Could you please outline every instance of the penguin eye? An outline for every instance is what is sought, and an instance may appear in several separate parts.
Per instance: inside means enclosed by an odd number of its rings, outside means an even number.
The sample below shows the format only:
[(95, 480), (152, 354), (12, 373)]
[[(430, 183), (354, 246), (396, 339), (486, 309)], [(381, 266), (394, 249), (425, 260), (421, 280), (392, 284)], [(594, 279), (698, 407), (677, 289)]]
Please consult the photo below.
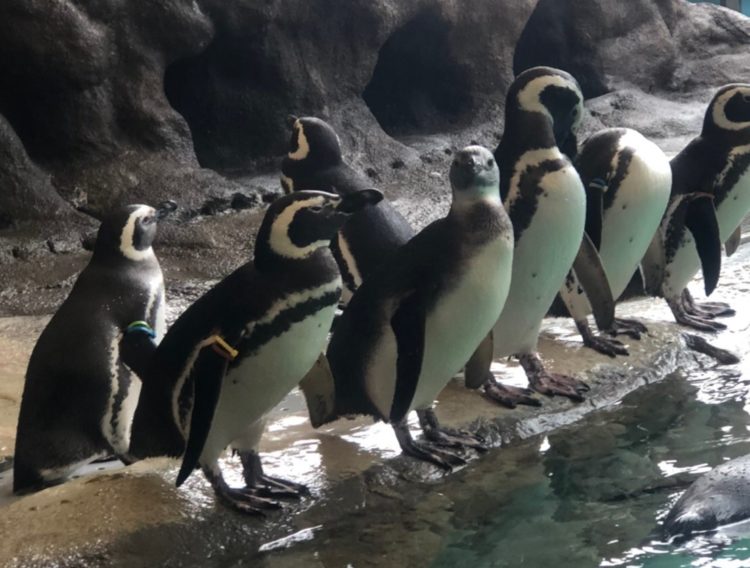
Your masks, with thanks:
[(489, 158), (487, 161), (486, 165), (489, 167), (492, 167), (494, 163), (494, 159), (493, 158)]
[(324, 207), (320, 206), (312, 206), (314, 207), (310, 207), (310, 210), (315, 213), (318, 213), (322, 211)]
[(141, 220), (143, 224), (150, 224), (154, 221), (154, 217), (151, 215), (150, 215), (143, 217)]
[(742, 96), (744, 102), (750, 103), (750, 94), (744, 94), (743, 97)]

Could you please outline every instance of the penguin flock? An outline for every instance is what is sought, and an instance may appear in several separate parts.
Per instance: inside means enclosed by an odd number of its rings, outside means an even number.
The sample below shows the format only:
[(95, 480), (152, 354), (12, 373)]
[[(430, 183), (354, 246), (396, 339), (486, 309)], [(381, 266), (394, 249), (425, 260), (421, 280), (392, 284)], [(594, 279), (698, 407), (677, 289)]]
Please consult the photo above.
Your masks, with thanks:
[[(489, 448), (478, 434), (441, 427), (432, 406), (440, 391), (463, 369), (466, 387), (504, 406), (541, 405), (536, 393), (583, 401), (589, 387), (579, 379), (547, 371), (536, 349), (542, 320), (558, 301), (573, 319), (586, 346), (613, 357), (628, 353), (618, 334), (637, 339), (648, 330), (641, 322), (614, 317), (616, 302), (635, 273), (640, 273), (646, 292), (665, 298), (678, 323), (708, 332), (725, 327), (715, 319), (734, 313), (726, 303), (694, 301), (685, 286), (702, 269), (707, 296), (715, 289), (720, 276), (722, 247), (730, 254), (738, 246), (741, 221), (750, 210), (750, 85), (734, 84), (720, 88), (708, 105), (701, 134), (672, 160), (637, 131), (614, 127), (594, 134), (579, 147), (576, 132), (584, 115), (583, 94), (574, 76), (555, 68), (536, 67), (519, 74), (509, 89), (505, 109), (505, 131), (495, 153), (474, 144), (455, 153), (449, 174), (452, 201), (448, 214), (417, 232), (368, 180), (345, 162), (337, 134), (329, 124), (315, 117), (292, 118), (290, 148), (282, 163), (281, 184), (286, 194), (270, 204), (256, 236), (254, 256), (202, 296), (166, 330), (163, 276), (151, 246), (158, 222), (176, 208), (172, 201), (153, 208), (140, 204), (119, 209), (102, 221), (92, 258), (38, 340), (28, 366), (18, 426), (13, 490), (21, 494), (63, 481), (77, 466), (114, 455), (126, 464), (155, 455), (182, 459), (177, 486), (199, 468), (223, 504), (245, 514), (280, 507), (278, 499), (307, 494), (304, 485), (265, 475), (258, 450), (268, 412), (298, 385), (303, 389), (313, 427), (353, 415), (367, 415), (390, 424), (404, 453), (450, 470)], [(528, 389), (502, 385), (489, 368), (494, 357), (517, 357), (528, 379)], [(229, 447), (240, 456), (245, 486), (232, 488), (223, 477), (218, 458)], [(424, 437), (414, 440), (406, 420), (415, 410)], [(592, 314), (599, 334), (588, 324)]]

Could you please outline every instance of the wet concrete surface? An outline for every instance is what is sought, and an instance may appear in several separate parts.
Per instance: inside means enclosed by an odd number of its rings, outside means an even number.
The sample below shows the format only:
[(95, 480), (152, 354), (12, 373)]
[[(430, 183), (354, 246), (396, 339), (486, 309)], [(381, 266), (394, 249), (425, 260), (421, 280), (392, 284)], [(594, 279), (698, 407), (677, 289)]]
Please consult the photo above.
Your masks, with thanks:
[[(550, 370), (576, 374), (592, 386), (587, 401), (577, 405), (565, 399), (544, 399), (542, 408), (501, 409), (455, 381), (441, 394), (436, 412), (445, 424), (479, 431), (495, 448), (451, 475), (401, 456), (390, 428), (367, 419), (343, 420), (316, 431), (310, 427), (301, 393), (293, 392), (274, 411), (261, 447), (267, 472), (310, 485), (312, 495), (262, 519), (242, 517), (219, 506), (201, 474), (194, 474), (180, 490), (173, 487), (178, 463), (168, 459), (148, 460), (129, 467), (95, 466), (80, 478), (21, 499), (10, 495), (11, 474), (0, 472), (0, 565), (127, 566), (428, 566), (439, 549), (447, 521), (465, 513), (455, 495), (477, 492), (480, 498), (485, 477), (506, 479), (509, 490), (528, 481), (515, 475), (520, 464), (539, 451), (539, 435), (551, 432), (598, 409), (609, 408), (638, 387), (661, 380), (672, 373), (715, 372), (717, 378), (701, 387), (736, 395), (735, 378), (750, 371), (747, 363), (717, 368), (712, 360), (687, 350), (665, 304), (661, 300), (641, 299), (621, 305), (618, 316), (641, 318), (651, 331), (641, 342), (626, 339), (632, 355), (611, 359), (583, 348), (571, 322), (561, 319), (546, 320), (540, 350)], [(15, 424), (25, 368), (33, 343), (49, 316), (0, 318), (0, 460), (12, 454)], [(715, 299), (746, 305), (750, 289), (750, 247), (744, 246), (726, 263)], [(730, 329), (709, 338), (717, 345), (745, 355), (749, 350), (750, 310), (740, 309), (736, 317), (725, 320)], [(205, 288), (205, 281), (170, 288), (172, 318)], [(526, 382), (517, 364), (497, 361), (493, 369), (502, 380), (519, 386)], [(230, 483), (240, 484), (239, 461), (227, 455), (223, 463)], [(503, 507), (502, 497), (487, 500), (486, 507)], [(694, 282), (692, 291), (700, 298), (700, 282)]]

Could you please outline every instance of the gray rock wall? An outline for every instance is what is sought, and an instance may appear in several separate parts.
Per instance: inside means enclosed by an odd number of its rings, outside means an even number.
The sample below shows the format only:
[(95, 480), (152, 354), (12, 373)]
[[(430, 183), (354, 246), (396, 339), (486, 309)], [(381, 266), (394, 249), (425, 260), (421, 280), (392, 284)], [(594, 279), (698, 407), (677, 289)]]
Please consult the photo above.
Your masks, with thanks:
[[(474, 0), (470, 4), (456, 0), (167, 0), (3, 0), (0, 9), (0, 237), (25, 224), (75, 217), (74, 206), (97, 214), (116, 203), (176, 198), (190, 214), (223, 209), (210, 205), (239, 193), (253, 200), (254, 185), (237, 178), (238, 172), (274, 173), (288, 136), (285, 120), (288, 114), (321, 114), (341, 130), (345, 150), (372, 176), (374, 185), (387, 185), (391, 196), (414, 196), (429, 182), (429, 171), (442, 167), (420, 149), (400, 143), (427, 137), (438, 150), (474, 141), (494, 146), (501, 130), (503, 99), (514, 72), (538, 63), (561, 67), (576, 74), (590, 97), (622, 86), (679, 96), (750, 77), (750, 20), (728, 10), (676, 0)], [(416, 164), (408, 176), (397, 167)]]

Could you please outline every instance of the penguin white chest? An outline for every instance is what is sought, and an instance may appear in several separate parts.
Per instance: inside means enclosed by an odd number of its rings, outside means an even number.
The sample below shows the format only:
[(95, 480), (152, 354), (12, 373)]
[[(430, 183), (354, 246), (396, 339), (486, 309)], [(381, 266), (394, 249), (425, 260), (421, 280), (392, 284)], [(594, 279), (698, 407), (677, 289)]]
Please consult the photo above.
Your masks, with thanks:
[(336, 308), (335, 303), (321, 309), (299, 321), (292, 323), (286, 330), (243, 358), (238, 365), (231, 367), (224, 378), (221, 392), (204, 452), (221, 451), (233, 440), (242, 435), (248, 425), (260, 419), (285, 397), (299, 382), (313, 365), (324, 348)]
[(511, 235), (505, 235), (494, 240), (471, 257), (460, 272), (460, 280), (444, 297), (440, 298), (426, 319), (424, 356), (416, 390), (410, 409), (427, 408), (448, 382), (463, 366), (497, 319), (507, 298), (512, 270), (513, 242)]
[(519, 238), (514, 251), (513, 270), (510, 290), (504, 309), (494, 328), (494, 351), (496, 356), (505, 356), (534, 350), (541, 322), (561, 287), (579, 249), (584, 230), (586, 202), (584, 189), (580, 178), (571, 164), (548, 174), (540, 182), (541, 193), (538, 197), (537, 205), (530, 222)]

